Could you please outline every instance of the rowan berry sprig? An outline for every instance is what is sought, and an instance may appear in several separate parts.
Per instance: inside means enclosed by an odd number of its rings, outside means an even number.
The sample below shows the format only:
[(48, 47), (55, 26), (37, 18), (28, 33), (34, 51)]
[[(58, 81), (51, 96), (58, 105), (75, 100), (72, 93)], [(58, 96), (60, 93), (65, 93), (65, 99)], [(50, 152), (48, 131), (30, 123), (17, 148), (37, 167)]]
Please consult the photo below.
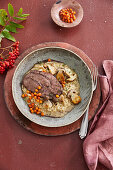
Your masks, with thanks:
[(16, 41), (15, 37), (10, 33), (17, 33), (17, 29), (19, 28), (23, 28), (25, 27), (16, 21), (21, 21), (26, 20), (29, 15), (30, 14), (23, 14), (23, 8), (20, 8), (18, 12), (15, 13), (13, 6), (10, 2), (8, 5), (8, 12), (4, 9), (0, 9), (0, 47), (1, 47), (1, 43), (3, 38), (5, 38), (11, 41), (15, 42), (15, 43), (10, 46), (3, 48), (0, 48), (0, 74), (2, 74), (7, 70), (13, 67), (16, 59), (19, 55), (19, 42), (17, 42)]
[(17, 28), (24, 28), (24, 26), (19, 23), (16, 22), (18, 21), (22, 21), (26, 20), (29, 15), (30, 14), (23, 14), (23, 8), (20, 8), (18, 12), (16, 14), (12, 5), (12, 4), (9, 3), (8, 6), (8, 14), (7, 11), (4, 9), (0, 9), (0, 44), (3, 38), (5, 38), (12, 41), (16, 42), (16, 41), (15, 37), (10, 33), (17, 33)]
[(19, 54), (19, 41), (18, 41), (14, 43), (10, 46), (5, 48), (0, 48), (0, 53), (1, 51), (0, 56), (0, 74), (4, 74), (2, 73), (6, 72), (4, 71), (9, 69), (15, 66), (14, 65), (16, 58), (18, 58)]

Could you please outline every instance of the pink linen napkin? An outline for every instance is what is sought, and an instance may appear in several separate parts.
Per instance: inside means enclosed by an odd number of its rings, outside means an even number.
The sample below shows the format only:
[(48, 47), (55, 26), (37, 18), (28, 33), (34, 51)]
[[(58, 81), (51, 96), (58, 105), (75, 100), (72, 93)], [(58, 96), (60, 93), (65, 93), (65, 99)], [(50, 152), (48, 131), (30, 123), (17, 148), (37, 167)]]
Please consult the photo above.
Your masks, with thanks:
[(103, 66), (106, 76), (100, 76), (100, 81), (102, 93), (102, 97), (103, 103), (101, 107), (97, 113), (96, 114), (89, 130), (89, 131), (88, 135), (83, 144), (83, 146), (84, 156), (89, 169), (91, 170), (95, 170), (97, 167), (97, 163), (99, 162), (108, 168), (108, 169), (113, 170), (113, 61), (109, 60), (106, 60), (103, 62)]

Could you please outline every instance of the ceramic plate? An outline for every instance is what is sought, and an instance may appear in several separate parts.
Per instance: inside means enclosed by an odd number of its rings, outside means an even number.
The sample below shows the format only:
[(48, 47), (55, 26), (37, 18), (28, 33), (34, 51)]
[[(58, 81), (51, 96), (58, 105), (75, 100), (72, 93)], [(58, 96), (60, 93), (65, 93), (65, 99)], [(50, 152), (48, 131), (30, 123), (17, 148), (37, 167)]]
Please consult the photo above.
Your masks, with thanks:
[[(90, 70), (84, 61), (76, 54), (68, 50), (58, 47), (47, 47), (39, 49), (38, 49), (30, 53), (26, 56), (23, 59), (19, 64), (16, 69), (13, 76), (12, 83), (12, 91), (14, 100), (18, 108), (23, 115), (33, 122), (40, 125), (48, 127), (59, 127), (68, 125), (74, 122), (80, 118), (83, 115), (87, 108), (90, 103), (92, 96), (92, 80)], [(24, 74), (33, 67), (33, 65), (39, 62), (47, 59), (50, 58), (54, 60), (63, 62), (73, 69), (74, 69), (77, 74), (78, 74), (80, 86), (80, 95), (82, 99), (81, 103), (77, 105), (75, 105), (74, 109), (61, 118), (43, 117), (38, 116), (40, 115), (31, 114), (27, 105), (23, 99), (21, 98), (22, 92), (21, 88), (21, 84)]]

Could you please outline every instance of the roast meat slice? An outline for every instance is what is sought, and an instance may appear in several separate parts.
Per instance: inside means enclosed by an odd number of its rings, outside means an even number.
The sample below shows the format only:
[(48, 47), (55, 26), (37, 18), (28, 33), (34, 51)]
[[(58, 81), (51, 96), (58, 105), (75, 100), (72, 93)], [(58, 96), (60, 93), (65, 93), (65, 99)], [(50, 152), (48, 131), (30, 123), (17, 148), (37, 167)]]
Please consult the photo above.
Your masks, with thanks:
[(41, 89), (38, 91), (43, 95), (41, 96), (45, 99), (50, 99), (55, 100), (55, 98), (56, 94), (61, 95), (63, 91), (62, 85), (59, 82), (51, 73), (39, 71), (37, 70), (31, 70), (29, 73), (24, 76), (22, 83), (27, 89), (33, 92), (35, 92), (35, 89), (39, 86), (41, 86)]

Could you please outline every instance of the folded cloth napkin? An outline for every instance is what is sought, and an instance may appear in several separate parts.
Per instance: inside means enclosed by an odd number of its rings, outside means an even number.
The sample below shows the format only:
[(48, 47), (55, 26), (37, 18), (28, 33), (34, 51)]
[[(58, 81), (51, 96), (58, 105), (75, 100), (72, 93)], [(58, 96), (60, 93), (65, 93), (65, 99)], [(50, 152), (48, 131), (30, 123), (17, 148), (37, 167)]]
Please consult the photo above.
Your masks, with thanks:
[(103, 66), (106, 76), (100, 76), (100, 82), (102, 93), (102, 97), (103, 103), (101, 107), (97, 113), (96, 114), (89, 130), (88, 135), (83, 144), (83, 150), (85, 159), (89, 169), (91, 170), (95, 170), (97, 167), (97, 163), (99, 162), (108, 168), (108, 169), (113, 170), (113, 61), (109, 60), (105, 60), (103, 63)]

